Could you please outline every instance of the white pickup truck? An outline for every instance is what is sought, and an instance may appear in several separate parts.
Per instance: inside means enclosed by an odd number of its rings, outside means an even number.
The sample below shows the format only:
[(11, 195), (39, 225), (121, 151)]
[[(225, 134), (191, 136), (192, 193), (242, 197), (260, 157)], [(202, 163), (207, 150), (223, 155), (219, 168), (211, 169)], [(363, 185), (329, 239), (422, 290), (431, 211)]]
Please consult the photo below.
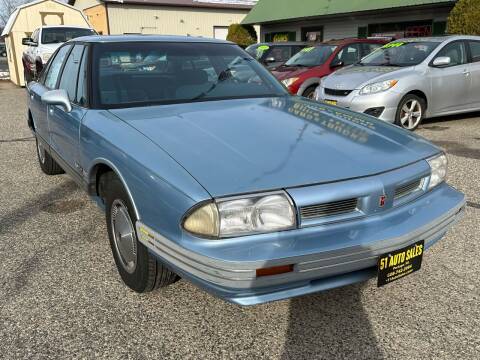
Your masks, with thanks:
[(27, 46), (22, 55), (22, 61), (24, 68), (24, 78), (26, 84), (31, 81), (37, 78), (46, 63), (57, 48), (65, 42), (74, 38), (96, 34), (94, 30), (90, 28), (61, 25), (56, 26), (43, 26), (35, 30), (30, 37), (22, 39), (22, 44)]

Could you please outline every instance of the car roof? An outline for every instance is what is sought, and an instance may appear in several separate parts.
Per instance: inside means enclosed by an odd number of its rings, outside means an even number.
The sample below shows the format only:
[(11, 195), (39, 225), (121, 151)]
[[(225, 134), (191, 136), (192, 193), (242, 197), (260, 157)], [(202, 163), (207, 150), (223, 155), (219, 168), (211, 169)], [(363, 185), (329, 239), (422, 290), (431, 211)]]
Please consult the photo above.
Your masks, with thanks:
[(389, 42), (382, 38), (345, 38), (343, 39), (334, 39), (326, 41), (321, 43), (315, 44), (315, 46), (326, 45), (341, 45), (360, 42), (372, 43), (385, 43)]
[(444, 36), (437, 36), (425, 37), (407, 38), (403, 38), (395, 40), (393, 41), (400, 42), (443, 42), (449, 40), (480, 40), (480, 36), (464, 35), (446, 35)]
[(45, 25), (40, 27), (41, 29), (54, 28), (73, 28), (84, 29), (88, 29), (93, 30), (93, 29), (87, 26), (69, 25)]
[(310, 43), (306, 42), (288, 41), (283, 42), (283, 41), (281, 42), (264, 42), (262, 43), (252, 44), (252, 46), (259, 46), (263, 45), (274, 46), (279, 46), (298, 45), (307, 45)]
[(130, 42), (184, 42), (193, 43), (191, 42), (200, 43), (213, 43), (234, 44), (231, 42), (217, 39), (209, 38), (186, 36), (160, 35), (141, 35), (98, 35), (84, 36), (73, 39), (72, 41), (80, 42), (97, 43), (107, 43)]

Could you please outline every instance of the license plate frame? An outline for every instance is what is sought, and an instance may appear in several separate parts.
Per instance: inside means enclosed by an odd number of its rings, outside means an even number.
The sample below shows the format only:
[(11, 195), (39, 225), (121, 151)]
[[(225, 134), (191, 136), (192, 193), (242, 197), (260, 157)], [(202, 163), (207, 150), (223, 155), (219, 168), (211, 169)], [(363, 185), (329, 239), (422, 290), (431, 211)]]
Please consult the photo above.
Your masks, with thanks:
[(381, 287), (411, 274), (421, 269), (422, 259), (423, 261), (424, 244), (424, 240), (420, 240), (408, 246), (383, 254), (378, 258), (377, 267), (377, 287)]

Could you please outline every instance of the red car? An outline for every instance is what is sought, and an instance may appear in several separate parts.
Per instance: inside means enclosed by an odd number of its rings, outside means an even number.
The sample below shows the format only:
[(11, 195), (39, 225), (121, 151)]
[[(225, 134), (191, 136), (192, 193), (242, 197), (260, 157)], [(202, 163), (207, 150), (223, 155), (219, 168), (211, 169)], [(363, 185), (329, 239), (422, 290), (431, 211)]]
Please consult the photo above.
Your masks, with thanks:
[(276, 68), (272, 71), (273, 75), (283, 83), (288, 88), (291, 93), (309, 98), (313, 98), (314, 91), (319, 84), (321, 78), (330, 74), (339, 68), (345, 66), (355, 63), (365, 56), (388, 42), (384, 39), (351, 39), (335, 40), (317, 44), (313, 46), (305, 48), (291, 58), (284, 64)]

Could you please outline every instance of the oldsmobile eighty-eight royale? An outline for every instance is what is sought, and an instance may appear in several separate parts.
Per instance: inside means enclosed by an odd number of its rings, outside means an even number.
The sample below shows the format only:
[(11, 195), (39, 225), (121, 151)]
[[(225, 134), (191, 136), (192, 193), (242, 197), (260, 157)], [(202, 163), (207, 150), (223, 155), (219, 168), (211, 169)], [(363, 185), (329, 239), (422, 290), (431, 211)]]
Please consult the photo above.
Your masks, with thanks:
[(420, 269), (423, 251), (442, 238), (464, 211), (465, 196), (446, 183), (447, 159), (442, 151), (421, 137), (367, 115), (293, 96), (265, 69), (241, 48), (229, 42), (187, 37), (131, 36), (92, 36), (79, 38), (66, 43), (55, 52), (38, 81), (28, 83), (28, 123), (36, 137), (40, 168), (49, 176), (66, 172), (104, 209), (112, 252), (121, 277), (130, 288), (138, 292), (145, 292), (168, 285), (181, 277), (230, 302), (248, 305), (283, 299), (359, 282), (377, 276), (379, 287)]

